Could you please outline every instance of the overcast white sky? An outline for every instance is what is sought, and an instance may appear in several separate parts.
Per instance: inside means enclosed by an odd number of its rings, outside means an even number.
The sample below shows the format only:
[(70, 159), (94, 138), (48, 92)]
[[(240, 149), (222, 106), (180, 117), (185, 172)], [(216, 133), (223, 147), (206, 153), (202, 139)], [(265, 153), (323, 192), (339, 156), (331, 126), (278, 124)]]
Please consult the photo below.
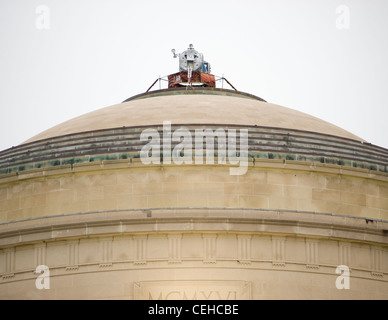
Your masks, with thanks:
[(15, 146), (48, 128), (85, 113), (121, 102), (127, 98), (145, 91), (159, 75), (164, 76), (178, 71), (178, 60), (172, 58), (171, 48), (183, 52), (191, 42), (212, 66), (212, 73), (219, 76), (223, 74), (238, 89), (261, 97), (267, 101), (308, 113), (339, 126), (376, 145), (388, 148), (387, 120), (388, 116), (388, 0), (245, 0), (231, 1), (209, 0), (205, 1), (107, 0), (0, 0), (0, 150)]

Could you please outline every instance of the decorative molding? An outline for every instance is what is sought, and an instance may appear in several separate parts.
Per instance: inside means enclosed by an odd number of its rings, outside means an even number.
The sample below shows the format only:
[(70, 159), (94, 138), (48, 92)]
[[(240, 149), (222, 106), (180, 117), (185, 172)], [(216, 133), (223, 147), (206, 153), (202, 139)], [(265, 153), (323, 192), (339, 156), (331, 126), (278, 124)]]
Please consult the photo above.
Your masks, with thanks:
[(384, 274), (380, 272), (373, 272), (372, 270), (371, 274), (373, 278), (374, 277), (377, 278), (382, 279), (384, 278)]
[(133, 237), (135, 250), (135, 255), (134, 264), (137, 265), (142, 264), (146, 264), (147, 262), (146, 258), (147, 256), (147, 235), (139, 235)]
[(311, 239), (306, 239), (306, 268), (313, 269), (318, 269), (319, 267), (319, 262), (318, 255), (319, 257), (319, 252), (318, 248), (319, 240)]
[[(38, 241), (47, 242), (79, 238), (98, 237), (105, 235), (122, 234), (124, 229), (135, 234), (139, 232), (151, 234), (158, 232), (173, 230), (196, 230), (202, 233), (210, 232), (214, 233), (223, 232), (232, 228), (237, 234), (241, 232), (248, 233), (257, 233), (256, 223), (261, 223), (265, 234), (274, 234), (281, 230), (282, 234), (301, 237), (319, 237), (323, 239), (330, 239), (330, 234), (335, 233), (337, 238), (356, 243), (387, 246), (388, 241), (384, 233), (388, 228), (388, 221), (377, 221), (373, 226), (369, 223), (364, 225), (360, 223), (360, 218), (336, 215), (324, 216), (319, 213), (281, 210), (282, 220), (278, 219), (280, 211), (271, 209), (215, 208), (152, 208), (152, 219), (145, 217), (144, 210), (135, 209), (94, 212), (89, 212), (47, 217), (44, 221), (40, 218), (9, 223), (0, 224), (0, 247), (20, 246), (26, 244), (32, 245)], [(219, 216), (214, 215), (209, 221), (204, 220), (203, 215), (210, 210), (223, 213)], [(155, 218), (164, 222), (155, 224)], [(303, 222), (303, 228), (297, 227)], [(63, 233), (64, 225), (67, 231)], [(106, 220), (108, 213), (110, 220)], [(162, 226), (163, 230), (156, 229)], [(175, 215), (173, 220), (171, 215)], [(282, 223), (287, 220), (287, 224)]]
[(15, 247), (11, 247), (13, 248), (9, 248), (3, 249), (4, 259), (4, 272), (2, 276), (3, 280), (10, 279), (15, 277)]
[[(41, 265), (46, 265), (46, 243), (42, 243), (34, 246), (34, 268)], [(35, 270), (34, 271), (35, 273)]]
[(101, 241), (101, 254), (102, 252), (101, 262), (99, 265), (100, 268), (112, 267), (112, 238), (110, 237), (107, 238), (102, 238)]
[(285, 267), (285, 262), (273, 262), (272, 265), (274, 267)]
[(203, 234), (203, 244), (204, 258), (203, 262), (206, 263), (216, 263), (216, 245), (217, 235), (215, 234)]
[(272, 265), (276, 267), (284, 267), (285, 265), (285, 241), (286, 237), (284, 237), (272, 236)]
[(79, 266), (78, 265), (76, 266), (68, 266), (64, 269), (67, 271), (78, 271), (79, 270)]
[(15, 277), (15, 274), (13, 273), (7, 273), (2, 275), (3, 280), (11, 279)]
[(351, 244), (346, 242), (339, 242), (339, 265), (344, 265), (349, 267), (350, 266), (351, 254)]
[(239, 235), (237, 236), (238, 246), (238, 262), (241, 264), (251, 264), (251, 240), (252, 236), (250, 235)]
[(69, 259), (68, 262), (68, 266), (66, 267), (66, 271), (75, 271), (79, 269), (79, 240), (72, 240), (74, 241), (69, 241), (67, 242), (68, 248), (68, 255)]
[(380, 248), (376, 247), (371, 247), (371, 266), (372, 272), (371, 270), (371, 275), (378, 278), (382, 278), (384, 277), (383, 270), (383, 252)]
[(5, 274), (9, 274), (14, 272), (15, 270), (15, 247), (11, 247), (13, 248), (8, 248), (3, 250), (5, 257), (5, 263), (4, 267), (5, 271)]
[(168, 263), (180, 263), (182, 262), (181, 253), (181, 246), (182, 234), (171, 234), (173, 235), (168, 235)]

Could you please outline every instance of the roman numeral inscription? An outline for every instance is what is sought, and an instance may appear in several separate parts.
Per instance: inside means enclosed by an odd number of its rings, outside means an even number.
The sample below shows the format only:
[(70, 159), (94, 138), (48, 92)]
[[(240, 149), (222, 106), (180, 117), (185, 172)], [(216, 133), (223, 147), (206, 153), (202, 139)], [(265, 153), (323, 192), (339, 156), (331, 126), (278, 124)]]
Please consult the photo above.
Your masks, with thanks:
[(134, 299), (139, 300), (249, 300), (251, 297), (251, 283), (244, 281), (166, 281), (144, 282), (135, 283), (134, 288)]

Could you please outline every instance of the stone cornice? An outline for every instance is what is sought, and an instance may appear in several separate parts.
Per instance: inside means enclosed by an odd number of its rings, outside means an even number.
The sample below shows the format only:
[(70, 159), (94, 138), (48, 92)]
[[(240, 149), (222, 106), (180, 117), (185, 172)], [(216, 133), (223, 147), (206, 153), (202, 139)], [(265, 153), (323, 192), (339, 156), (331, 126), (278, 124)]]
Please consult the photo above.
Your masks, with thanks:
[[(51, 176), (84, 172), (95, 172), (109, 170), (116, 170), (132, 168), (141, 168), (145, 169), (155, 167), (167, 168), (176, 167), (183, 167), (187, 166), (198, 167), (233, 167), (230, 165), (217, 165), (218, 161), (215, 157), (215, 165), (209, 165), (205, 164), (201, 165), (197, 164), (193, 165), (176, 165), (172, 164), (166, 165), (162, 164), (158, 165), (151, 164), (146, 166), (138, 159), (106, 160), (102, 161), (63, 165), (46, 168), (38, 168), (19, 172), (15, 172), (5, 175), (0, 175), (0, 184), (44, 177)], [(360, 168), (348, 167), (339, 165), (314, 162), (308, 162), (292, 160), (277, 160), (255, 159), (249, 158), (248, 168), (268, 168), (316, 172), (335, 174), (371, 179), (379, 181), (388, 182), (388, 173)]]
[(103, 211), (62, 215), (4, 223), (0, 225), (0, 247), (16, 246), (44, 241), (48, 242), (67, 239), (120, 235), (187, 233), (208, 233), (259, 234), (326, 239), (365, 243), (383, 246), (388, 246), (388, 221), (376, 220), (354, 217), (320, 213), (277, 210), (226, 208), (156, 208), (151, 209)]

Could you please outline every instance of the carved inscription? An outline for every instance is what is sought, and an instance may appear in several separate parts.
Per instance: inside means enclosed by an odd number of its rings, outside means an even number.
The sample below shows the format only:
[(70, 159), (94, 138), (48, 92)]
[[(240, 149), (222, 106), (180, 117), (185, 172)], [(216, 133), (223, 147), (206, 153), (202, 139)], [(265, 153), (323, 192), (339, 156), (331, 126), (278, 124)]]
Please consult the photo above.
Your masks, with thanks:
[(251, 293), (251, 287), (250, 282), (240, 281), (160, 281), (154, 282), (144, 282), (136, 283), (134, 291), (136, 301), (137, 300), (241, 300), (250, 299)]

